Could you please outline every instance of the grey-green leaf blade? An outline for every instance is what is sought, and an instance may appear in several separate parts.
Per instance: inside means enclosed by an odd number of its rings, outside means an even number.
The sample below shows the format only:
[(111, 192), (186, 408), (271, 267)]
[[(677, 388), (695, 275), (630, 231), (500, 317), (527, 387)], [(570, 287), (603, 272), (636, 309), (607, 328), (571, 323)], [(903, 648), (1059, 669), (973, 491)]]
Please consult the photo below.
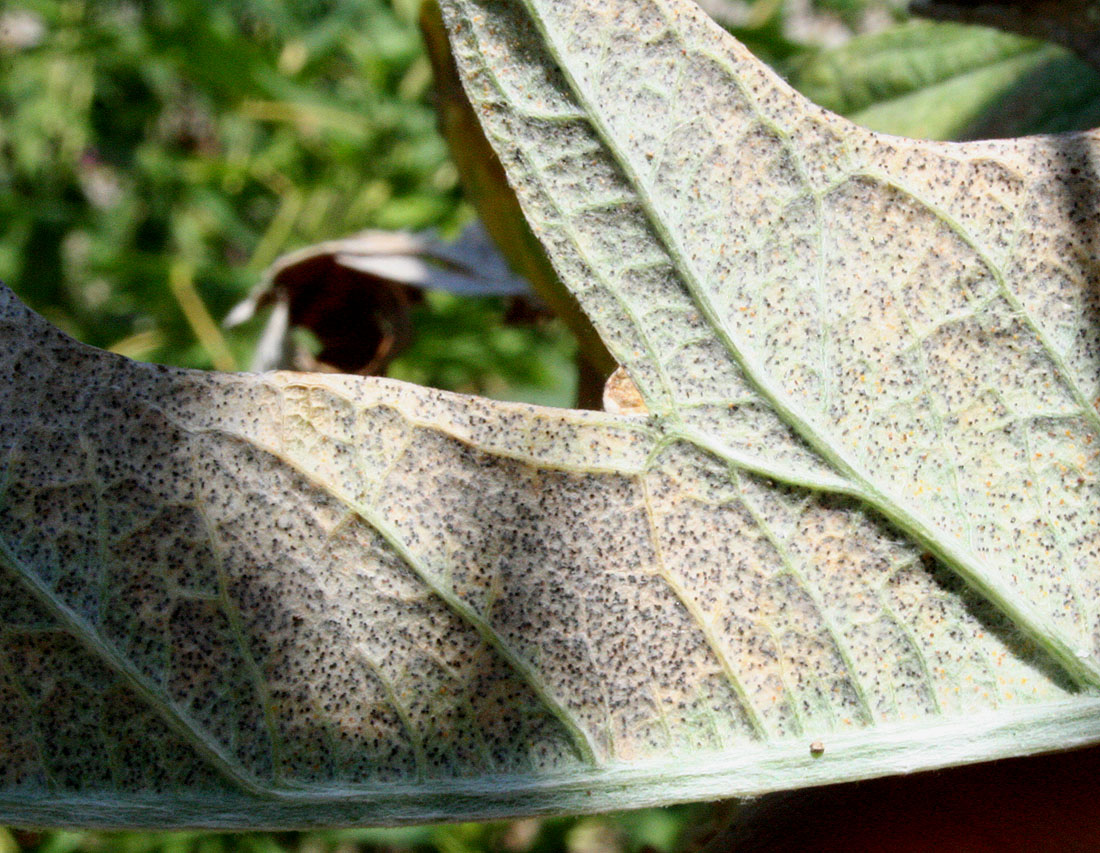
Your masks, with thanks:
[[(12, 709), (0, 727), (8, 762), (0, 797), (4, 821), (92, 825), (261, 826), (405, 821), (618, 806), (802, 785), (810, 770), (837, 781), (877, 771), (862, 743), (880, 744), (878, 773), (923, 754), (934, 727), (906, 737), (906, 721), (962, 720), (969, 745), (950, 759), (1081, 738), (1091, 705), (1069, 710), (1072, 694), (1058, 668), (903, 538), (851, 500), (740, 474), (688, 443), (663, 439), (648, 420), (477, 401), (382, 380), (285, 374), (262, 377), (210, 375), (141, 365), (75, 345), (31, 315), (6, 292), (3, 315), (11, 380), (4, 398), (5, 491), (0, 526), (4, 547), (0, 690)], [(824, 737), (833, 752), (824, 766), (805, 751), (806, 739)], [(1048, 721), (1021, 740), (1020, 719)]]
[[(648, 399), (651, 417), (615, 416), (490, 403), (386, 381), (315, 375), (211, 376), (136, 364), (75, 345), (0, 292), (1, 365), (10, 379), (0, 391), (2, 573), (16, 593), (0, 602), (0, 694), (17, 708), (0, 741), (19, 762), (0, 787), (0, 818), (8, 822), (252, 826), (393, 822), (607, 808), (753, 793), (1096, 742), (1100, 702), (1089, 692), (1093, 579), (1097, 325), (1091, 309), (1091, 136), (949, 147), (874, 136), (805, 103), (684, 4), (602, 5), (589, 13), (570, 3), (499, 3), (452, 0), (451, 19), (472, 92), (541, 238)], [(174, 760), (184, 771), (156, 785), (143, 781)], [(74, 764), (66, 759), (84, 743), (96, 746)]]
[[(1097, 683), (1092, 604), (1096, 504), (1080, 503), (1061, 521), (1030, 461), (1035, 451), (1087, 485), (1097, 480), (1086, 449), (1096, 436), (1094, 340), (1097, 334), (1087, 311), (1044, 312), (1039, 304), (1080, 305), (1090, 297), (1088, 247), (1072, 252), (1056, 296), (1033, 267), (1048, 261), (1058, 239), (1084, 239), (1092, 185), (1090, 137), (945, 147), (875, 136), (814, 107), (799, 97), (689, 4), (652, 2), (601, 6), (530, 1), (523, 12), (509, 4), (461, 4), (459, 56), (536, 226), (598, 324), (633, 297), (638, 308), (601, 326), (629, 370), (639, 337), (678, 342), (658, 349), (671, 370), (654, 378), (651, 358), (634, 377), (655, 412), (703, 432), (719, 451), (745, 423), (742, 411), (768, 409), (864, 498), (945, 560), (1084, 683)], [(620, 198), (595, 213), (575, 202), (593, 169)], [(704, 422), (670, 387), (686, 385), (705, 392), (713, 408)], [(505, 34), (537, 30), (547, 52), (510, 53)], [(631, 289), (630, 275), (638, 269), (660, 269), (665, 286)], [(1009, 404), (997, 402), (1006, 368), (1013, 381)], [(1012, 527), (1029, 529), (1033, 541), (1009, 541)], [(554, 103), (555, 123), (528, 105)], [(997, 431), (1008, 419), (1016, 425), (997, 446)], [(1059, 446), (1040, 448), (1054, 423)], [(571, 267), (578, 255), (594, 260), (588, 269)], [(1055, 501), (1072, 485), (1066, 474)]]

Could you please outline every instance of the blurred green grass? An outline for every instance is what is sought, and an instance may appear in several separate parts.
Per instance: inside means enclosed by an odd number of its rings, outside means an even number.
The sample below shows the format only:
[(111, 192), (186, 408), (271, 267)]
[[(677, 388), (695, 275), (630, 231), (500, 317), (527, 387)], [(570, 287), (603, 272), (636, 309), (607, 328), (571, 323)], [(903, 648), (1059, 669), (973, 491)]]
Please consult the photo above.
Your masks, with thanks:
[[(415, 24), (418, 0), (233, 0), (219, 4), (205, 0), (21, 0), (0, 10), (0, 274), (38, 312), (79, 339), (140, 359), (200, 368), (234, 369), (248, 364), (259, 322), (223, 335), (216, 323), (248, 291), (264, 268), (281, 252), (367, 228), (436, 229), (451, 235), (471, 217), (430, 105), (430, 70)], [(417, 308), (416, 321), (431, 333), (394, 366), (393, 374), (426, 384), (506, 398), (568, 406), (573, 394), (572, 340), (554, 321), (529, 328), (505, 328), (501, 301), (432, 299)]]

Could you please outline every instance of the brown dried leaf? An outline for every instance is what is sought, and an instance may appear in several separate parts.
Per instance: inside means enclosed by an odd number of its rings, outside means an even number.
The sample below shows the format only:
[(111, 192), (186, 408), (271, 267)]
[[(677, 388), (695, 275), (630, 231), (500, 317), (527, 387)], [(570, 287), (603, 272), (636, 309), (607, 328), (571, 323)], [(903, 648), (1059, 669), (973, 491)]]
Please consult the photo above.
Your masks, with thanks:
[[(255, 352), (251, 370), (296, 369), (379, 375), (410, 343), (414, 334), (408, 309), (421, 300), (422, 291), (435, 289), (468, 296), (502, 296), (514, 299), (520, 306), (515, 315), (539, 316), (545, 314), (525, 281), (512, 274), (480, 225), (469, 226), (457, 241), (450, 244), (425, 235), (369, 230), (351, 237), (310, 246), (280, 257), (266, 272), (256, 290), (230, 313), (225, 322), (229, 327), (250, 319), (258, 309), (273, 309)], [(289, 332), (293, 326), (310, 330), (320, 342), (322, 350), (315, 356), (295, 346)]]
[(618, 367), (608, 379), (603, 390), (603, 407), (605, 411), (614, 414), (648, 414), (644, 400), (628, 374), (623, 368)]

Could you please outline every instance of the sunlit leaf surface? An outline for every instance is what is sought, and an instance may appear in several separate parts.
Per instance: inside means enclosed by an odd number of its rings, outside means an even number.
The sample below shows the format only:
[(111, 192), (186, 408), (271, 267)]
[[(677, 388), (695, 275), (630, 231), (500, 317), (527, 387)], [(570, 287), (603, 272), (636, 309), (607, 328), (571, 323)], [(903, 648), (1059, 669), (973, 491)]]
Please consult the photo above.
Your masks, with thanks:
[(133, 363), (76, 345), (3, 295), (2, 503), (0, 561), (8, 592), (0, 600), (0, 821), (44, 823), (268, 826), (447, 819), (538, 811), (586, 810), (735, 795), (1059, 748), (1100, 740), (1098, 432), (1100, 333), (1092, 137), (1085, 135), (951, 146), (875, 136), (804, 102), (687, 1), (451, 0), (444, 5), (467, 86), (538, 236), (640, 392), (648, 414), (599, 414), (498, 404), (380, 380), (298, 374), (200, 375)]

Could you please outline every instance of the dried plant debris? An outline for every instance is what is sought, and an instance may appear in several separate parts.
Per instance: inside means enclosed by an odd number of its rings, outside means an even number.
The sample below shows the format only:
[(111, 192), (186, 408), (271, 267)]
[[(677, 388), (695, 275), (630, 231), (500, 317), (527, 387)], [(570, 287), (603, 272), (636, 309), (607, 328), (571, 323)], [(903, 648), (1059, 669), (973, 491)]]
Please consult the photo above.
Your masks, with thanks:
[(623, 368), (619, 367), (614, 371), (605, 384), (603, 391), (603, 407), (605, 411), (615, 414), (635, 414), (644, 415), (648, 413), (644, 400), (628, 374)]
[[(409, 312), (425, 290), (443, 290), (464, 296), (501, 296), (517, 302), (516, 316), (541, 316), (544, 312), (526, 281), (512, 273), (480, 224), (469, 225), (457, 241), (447, 242), (430, 235), (369, 230), (348, 238), (324, 242), (282, 256), (267, 270), (255, 291), (226, 317), (225, 324), (232, 327), (250, 319), (258, 310), (271, 309), (250, 368), (255, 371), (279, 369), (319, 370), (378, 376), (410, 344), (414, 333)], [(307, 329), (317, 337), (321, 348), (315, 355), (296, 344), (290, 332), (295, 327)]]
[(878, 136), (809, 104), (686, 0), (447, 0), (444, 8), (467, 87), (537, 235), (628, 374), (647, 413), (611, 414), (496, 403), (379, 379), (313, 374), (207, 375), (130, 362), (71, 342), (2, 292), (0, 359), (10, 380), (0, 391), (0, 570), (10, 592), (0, 599), (0, 821), (28, 824), (270, 826), (450, 820), (746, 795), (1100, 742), (1100, 306), (1093, 134), (949, 145)]

